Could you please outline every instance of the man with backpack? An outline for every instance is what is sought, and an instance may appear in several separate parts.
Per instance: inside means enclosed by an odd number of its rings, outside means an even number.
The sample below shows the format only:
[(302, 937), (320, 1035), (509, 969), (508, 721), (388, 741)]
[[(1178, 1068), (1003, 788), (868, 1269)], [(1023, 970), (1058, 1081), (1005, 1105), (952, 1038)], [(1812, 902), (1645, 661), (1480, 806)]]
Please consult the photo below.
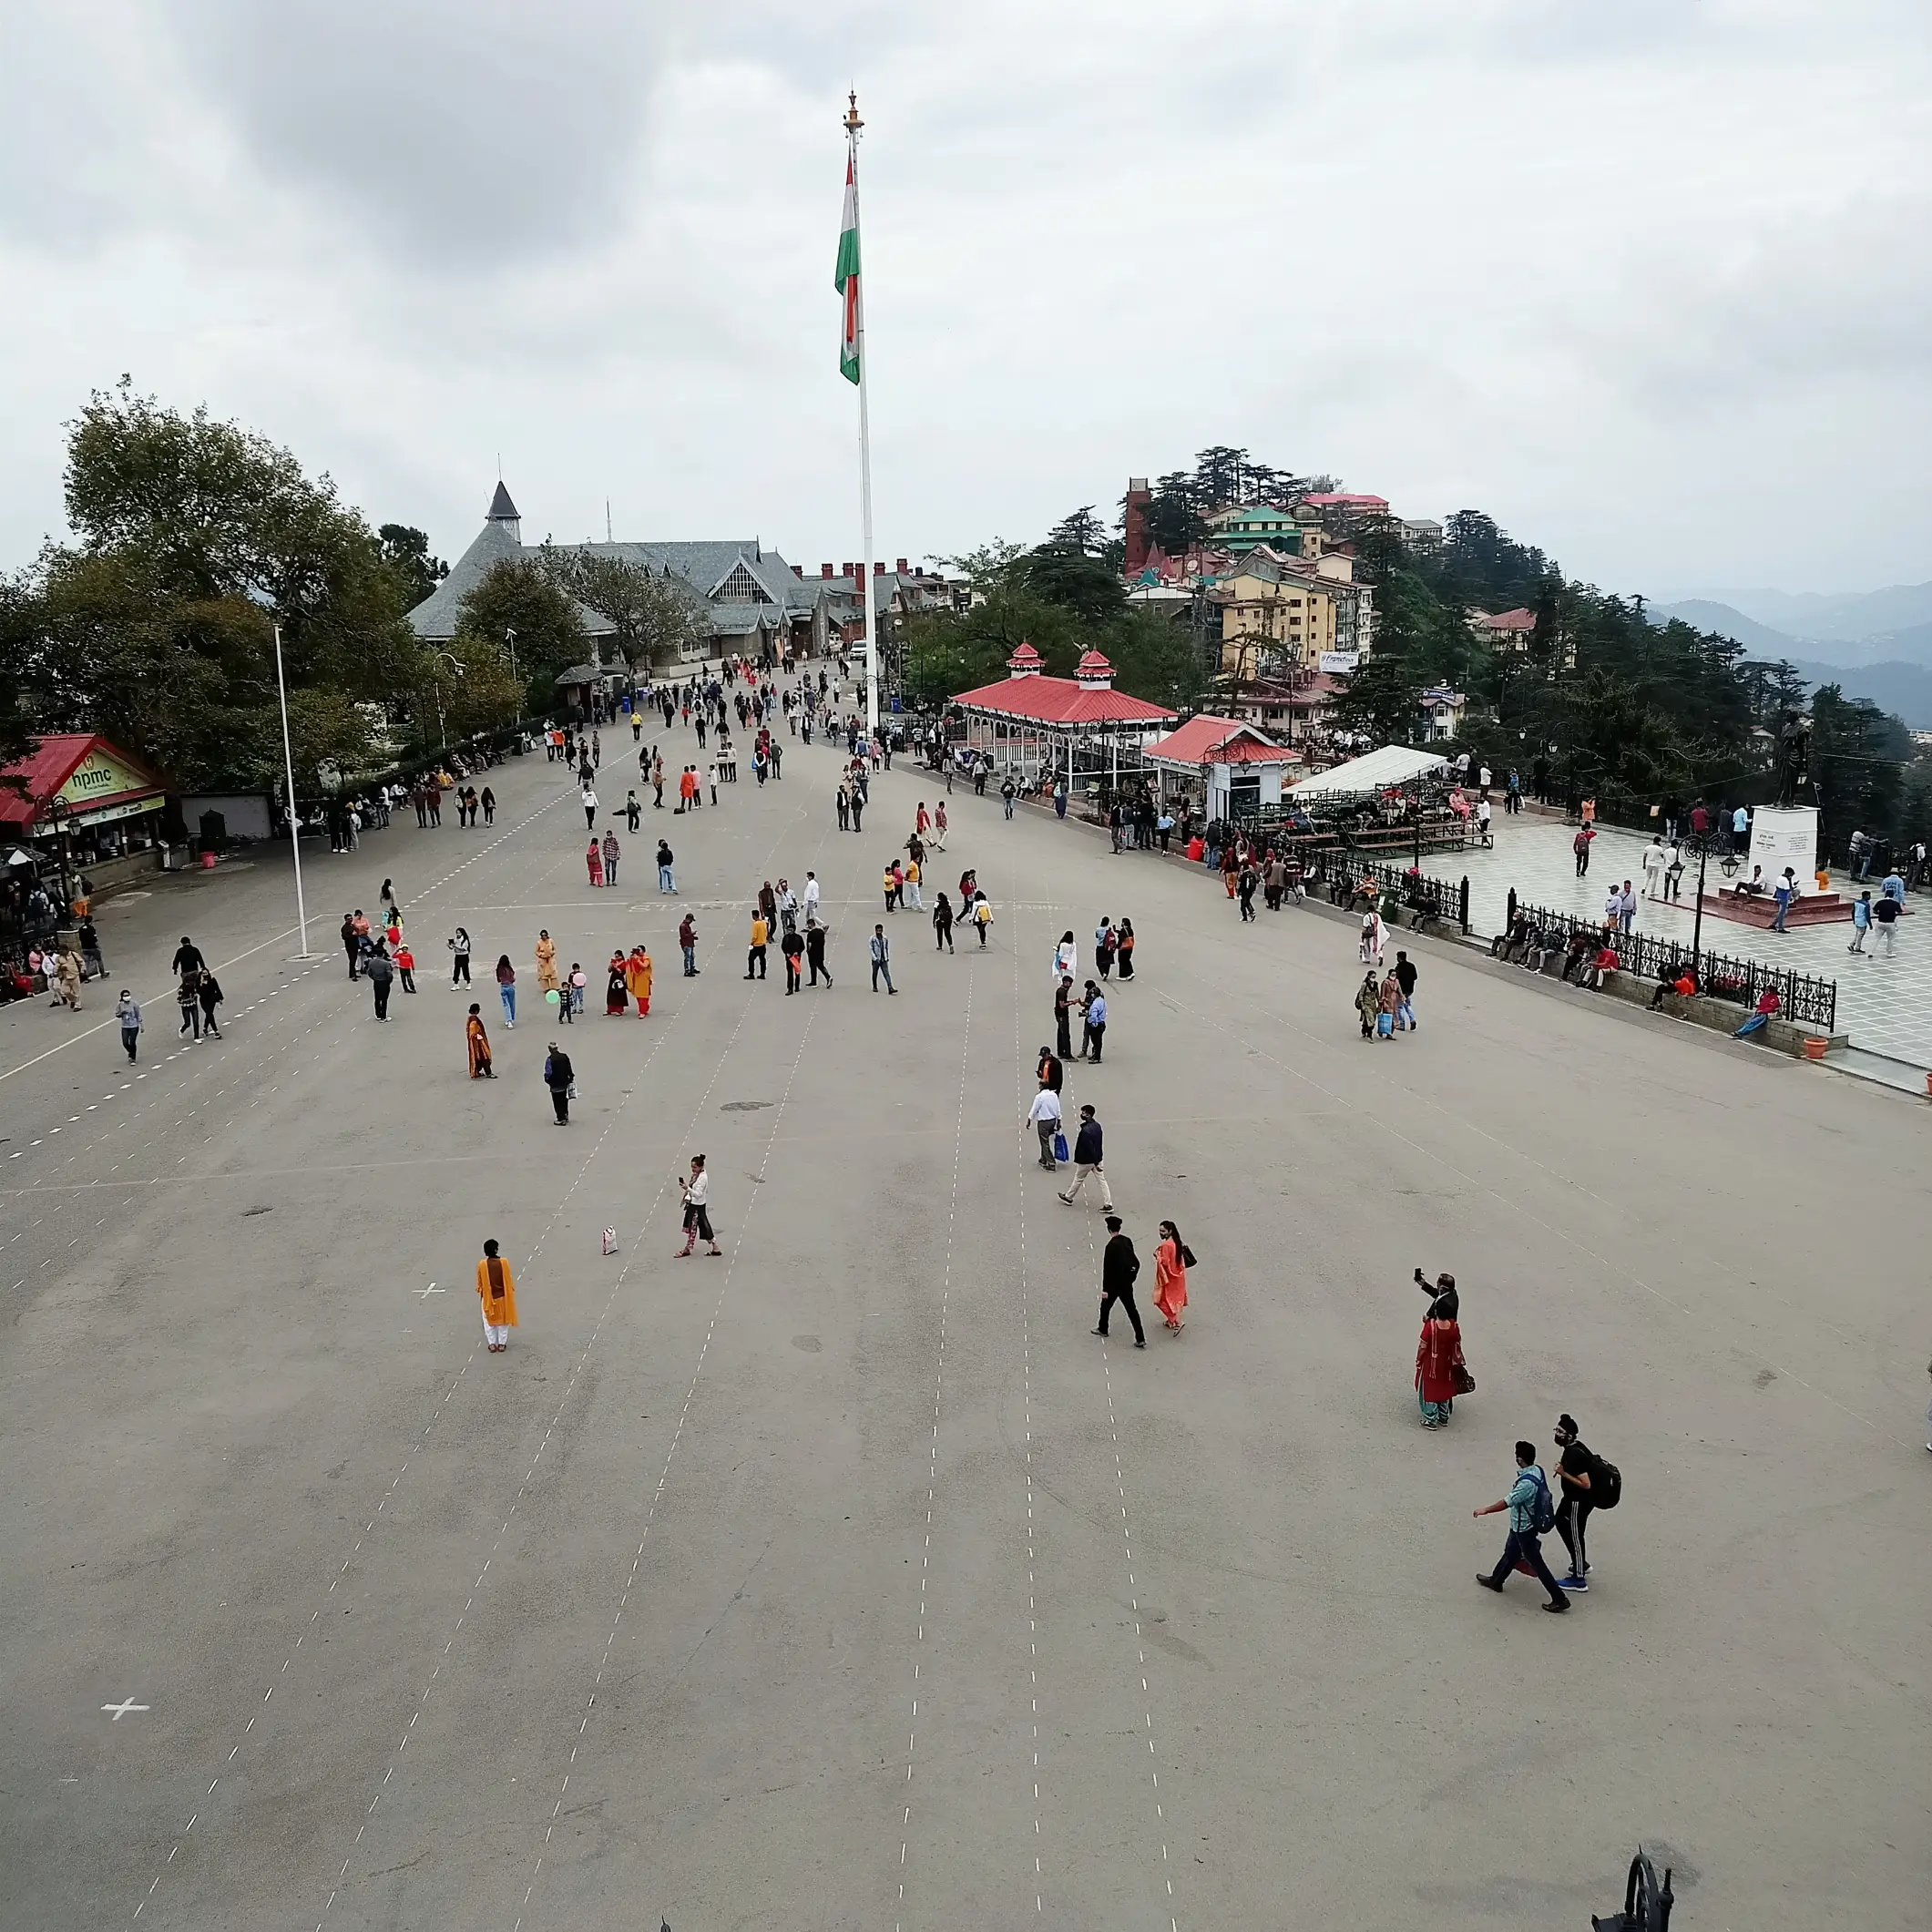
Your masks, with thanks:
[(1509, 1529), (1503, 1554), (1494, 1572), (1476, 1574), (1479, 1585), (1498, 1593), (1519, 1563), (1525, 1565), (1548, 1591), (1547, 1612), (1567, 1612), (1571, 1606), (1540, 1555), (1540, 1538), (1554, 1527), (1555, 1508), (1544, 1474), (1537, 1461), (1534, 1443), (1518, 1439), (1515, 1446), (1517, 1474), (1508, 1496), (1471, 1512), (1477, 1518), (1508, 1510)]
[(1569, 1574), (1560, 1580), (1563, 1588), (1573, 1592), (1587, 1592), (1589, 1566), (1584, 1527), (1594, 1508), (1613, 1508), (1620, 1498), (1620, 1475), (1616, 1467), (1596, 1457), (1579, 1439), (1576, 1420), (1567, 1413), (1559, 1416), (1553, 1439), (1559, 1450), (1559, 1475), (1563, 1492), (1554, 1514), (1554, 1526), (1569, 1555)]

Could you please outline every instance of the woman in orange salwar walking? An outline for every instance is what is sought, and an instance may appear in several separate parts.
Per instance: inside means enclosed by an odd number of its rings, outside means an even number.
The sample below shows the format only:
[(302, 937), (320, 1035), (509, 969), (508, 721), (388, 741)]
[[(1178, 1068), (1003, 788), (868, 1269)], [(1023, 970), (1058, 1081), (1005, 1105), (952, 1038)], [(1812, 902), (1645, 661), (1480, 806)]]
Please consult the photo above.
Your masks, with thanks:
[(1155, 1253), (1156, 1284), (1154, 1300), (1170, 1333), (1179, 1333), (1184, 1324), (1181, 1315), (1188, 1303), (1187, 1268), (1194, 1258), (1170, 1221), (1162, 1221), (1159, 1228), (1159, 1242)]
[(466, 1023), (466, 1041), (470, 1076), (471, 1079), (494, 1078), (492, 1058), (485, 1027), (481, 1020), (479, 1005), (473, 1004), (469, 1007)]
[(634, 946), (628, 959), (626, 971), (629, 990), (637, 1004), (638, 1017), (649, 1017), (653, 978), (653, 964), (646, 947), (641, 943)]
[(513, 1275), (508, 1264), (500, 1258), (498, 1242), (492, 1238), (484, 1243), (484, 1257), (477, 1264), (477, 1285), (488, 1351), (499, 1354), (506, 1349), (509, 1331), (517, 1324)]

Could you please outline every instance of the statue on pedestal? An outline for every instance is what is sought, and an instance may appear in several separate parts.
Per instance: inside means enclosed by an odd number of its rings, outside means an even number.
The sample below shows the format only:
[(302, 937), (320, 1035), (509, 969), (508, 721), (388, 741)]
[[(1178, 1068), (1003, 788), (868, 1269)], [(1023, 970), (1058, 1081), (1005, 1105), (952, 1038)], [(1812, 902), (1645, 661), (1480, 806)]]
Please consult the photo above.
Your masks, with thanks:
[(1809, 788), (1808, 762), (1811, 734), (1808, 721), (1788, 710), (1782, 714), (1777, 732), (1776, 768), (1778, 782), (1777, 805), (1786, 807), (1809, 802), (1804, 796)]

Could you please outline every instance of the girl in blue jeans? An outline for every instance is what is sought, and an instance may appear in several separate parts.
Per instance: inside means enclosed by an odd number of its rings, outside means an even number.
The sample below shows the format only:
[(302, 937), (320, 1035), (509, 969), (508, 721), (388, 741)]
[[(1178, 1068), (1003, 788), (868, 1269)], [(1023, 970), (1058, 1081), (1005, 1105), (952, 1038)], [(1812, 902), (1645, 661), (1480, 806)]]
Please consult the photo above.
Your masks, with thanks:
[(496, 976), (507, 1027), (514, 1029), (516, 1007), (516, 977), (514, 968), (507, 955), (501, 955), (496, 966)]

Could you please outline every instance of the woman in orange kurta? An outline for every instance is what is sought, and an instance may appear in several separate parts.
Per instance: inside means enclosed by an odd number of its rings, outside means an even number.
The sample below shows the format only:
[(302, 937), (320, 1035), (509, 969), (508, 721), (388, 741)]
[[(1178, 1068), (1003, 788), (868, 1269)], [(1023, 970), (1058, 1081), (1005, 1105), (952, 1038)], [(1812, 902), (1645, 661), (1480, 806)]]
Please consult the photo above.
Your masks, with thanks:
[(1182, 1326), (1181, 1313), (1188, 1302), (1186, 1277), (1187, 1263), (1192, 1259), (1174, 1223), (1164, 1220), (1159, 1226), (1159, 1242), (1155, 1253), (1156, 1284), (1154, 1300), (1170, 1332), (1179, 1333)]
[(646, 948), (640, 944), (633, 947), (627, 963), (627, 979), (631, 993), (637, 1002), (639, 1017), (649, 1017), (654, 966)]
[(497, 1242), (494, 1238), (484, 1242), (484, 1257), (477, 1264), (477, 1286), (487, 1344), (492, 1354), (506, 1350), (509, 1330), (516, 1325), (514, 1281), (509, 1265), (500, 1258)]
[(539, 986), (545, 993), (560, 988), (560, 983), (555, 964), (557, 948), (547, 929), (542, 929), (536, 946), (535, 952)]
[(491, 1054), (485, 1027), (480, 1018), (480, 1007), (473, 1003), (469, 1007), (466, 1024), (466, 1040), (470, 1076), (472, 1079), (494, 1078)]

